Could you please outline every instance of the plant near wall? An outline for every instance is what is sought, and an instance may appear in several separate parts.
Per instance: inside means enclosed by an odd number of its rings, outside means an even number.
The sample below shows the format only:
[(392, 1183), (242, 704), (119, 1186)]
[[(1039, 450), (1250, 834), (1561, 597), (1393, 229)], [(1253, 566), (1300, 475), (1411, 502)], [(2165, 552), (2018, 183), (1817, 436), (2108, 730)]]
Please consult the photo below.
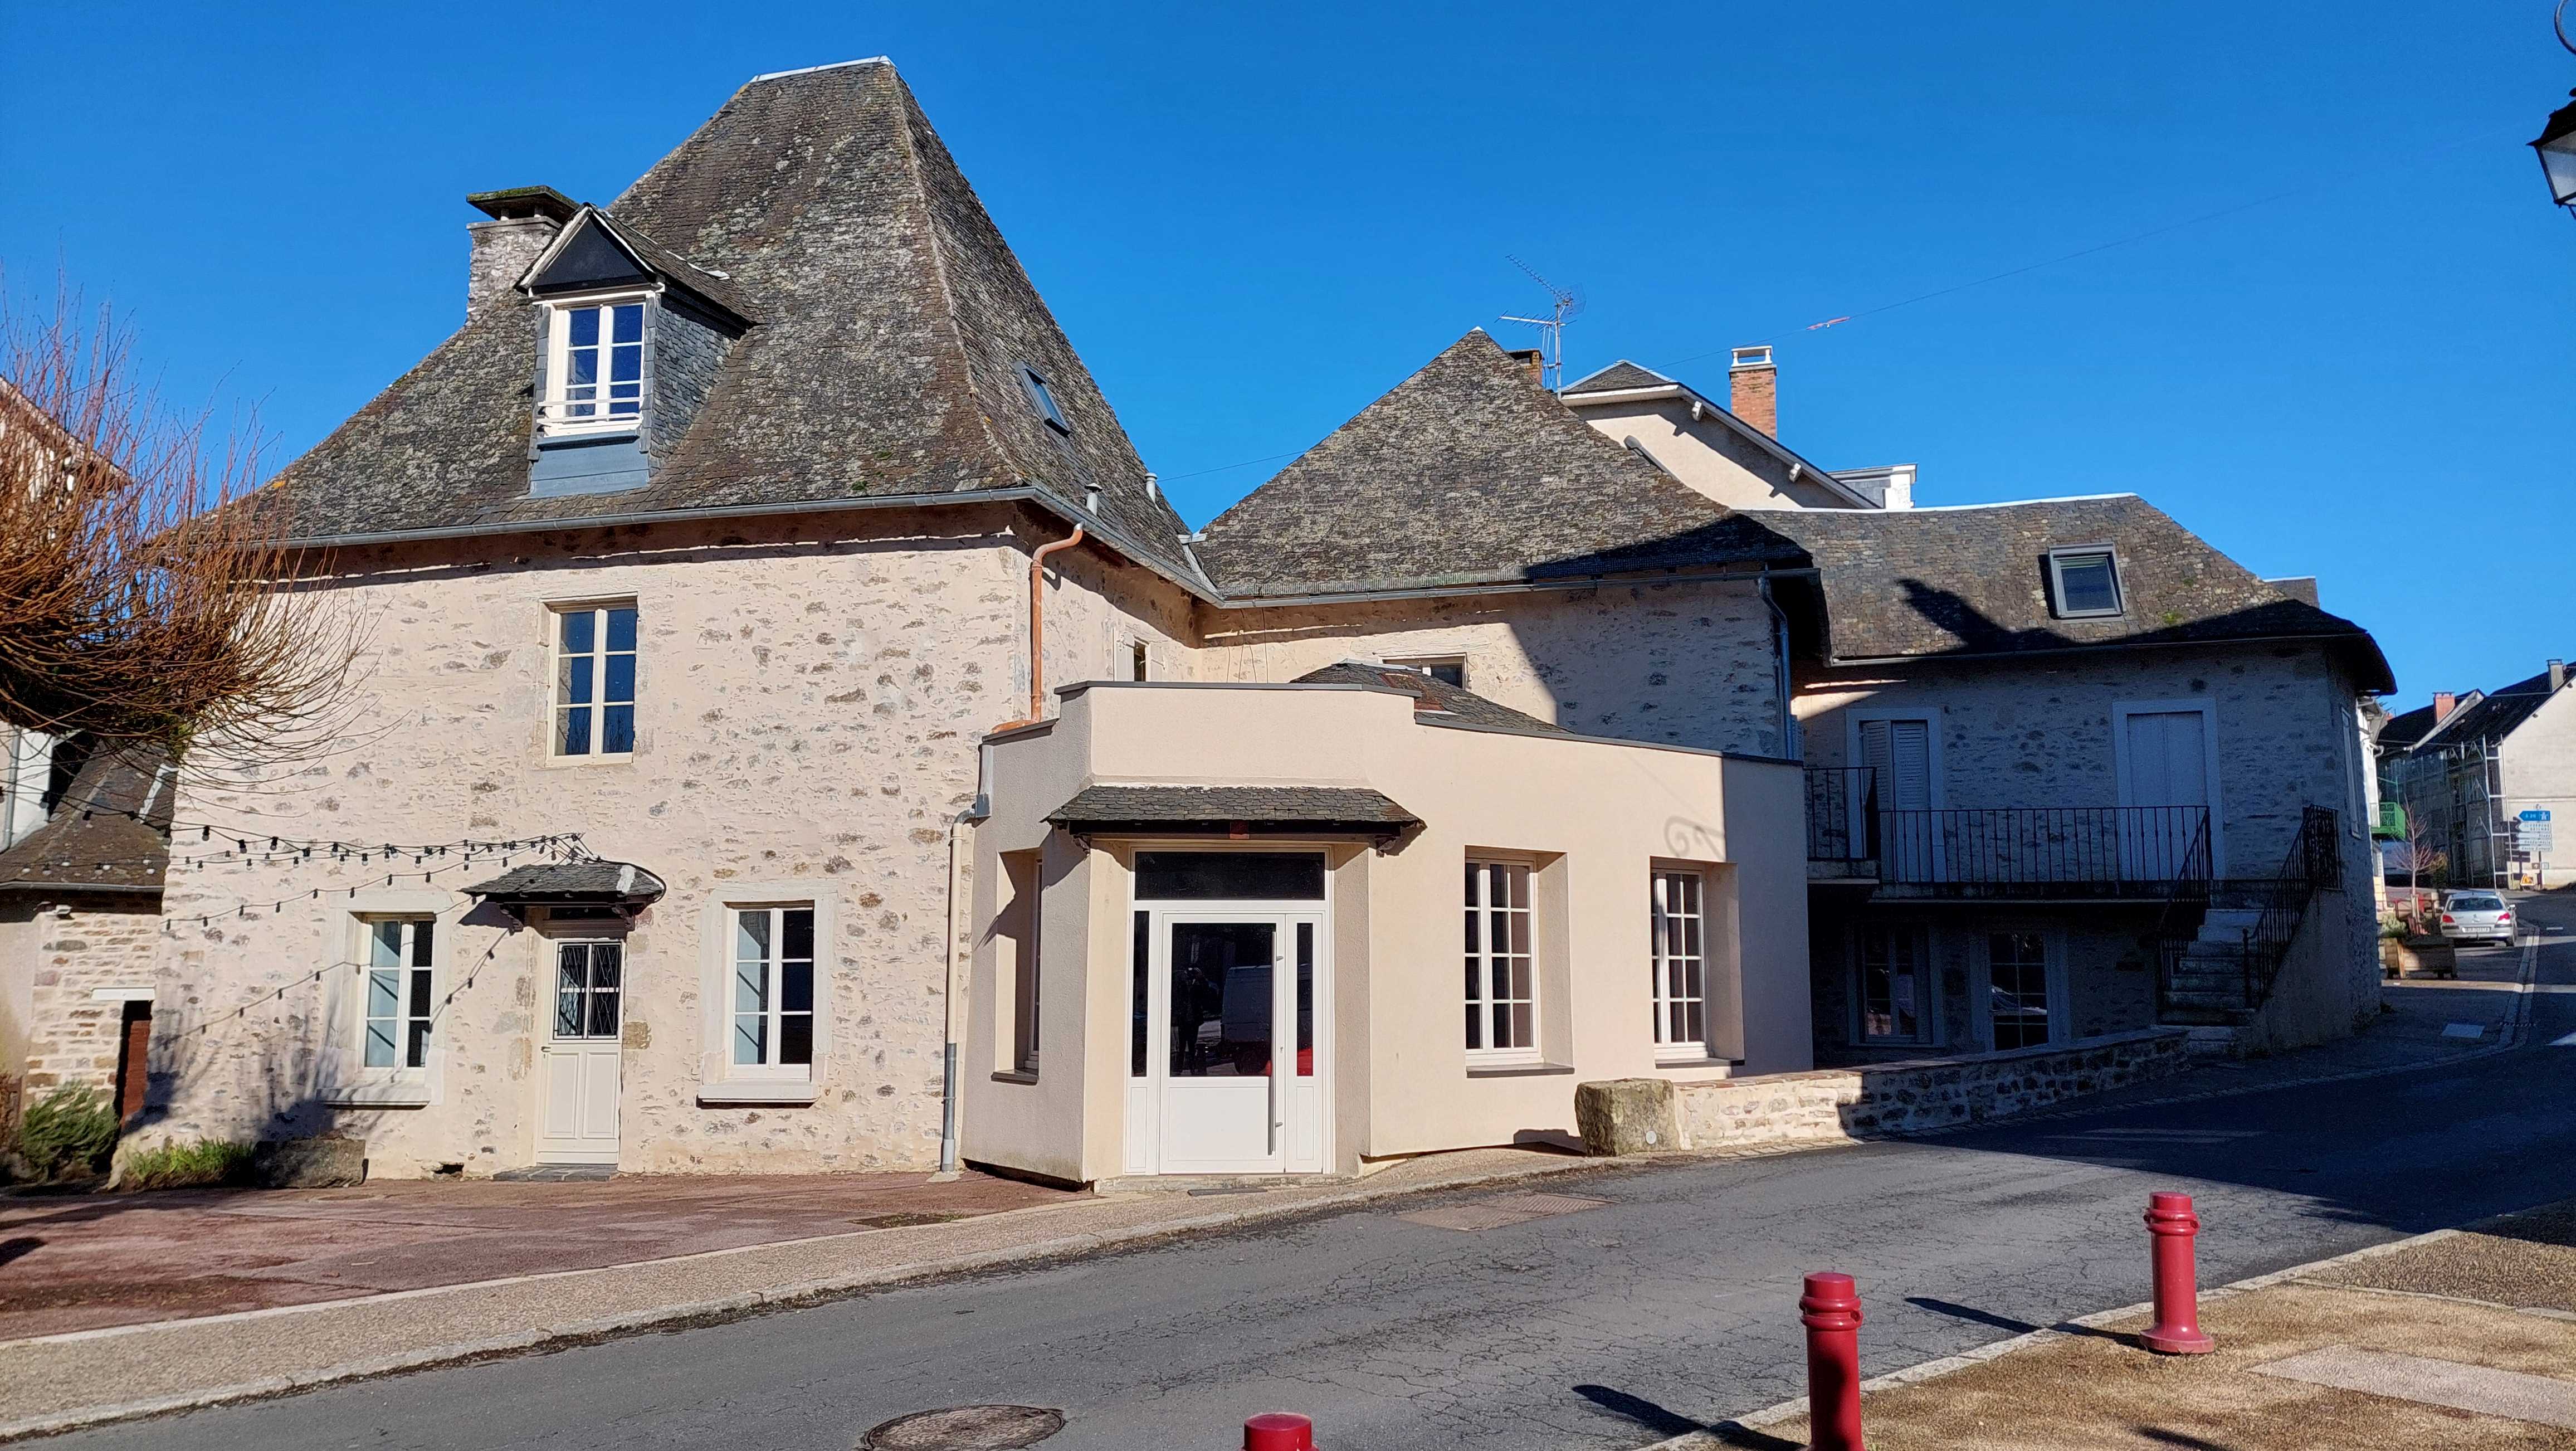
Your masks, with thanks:
[(130, 1153), (118, 1162), (115, 1187), (124, 1190), (153, 1190), (251, 1183), (252, 1145), (231, 1142), (202, 1140), (182, 1143), (172, 1143)]
[(19, 1128), (16, 1151), (34, 1178), (47, 1179), (85, 1176), (103, 1171), (112, 1155), (120, 1129), (119, 1118), (105, 1096), (93, 1087), (66, 1084), (25, 1109)]

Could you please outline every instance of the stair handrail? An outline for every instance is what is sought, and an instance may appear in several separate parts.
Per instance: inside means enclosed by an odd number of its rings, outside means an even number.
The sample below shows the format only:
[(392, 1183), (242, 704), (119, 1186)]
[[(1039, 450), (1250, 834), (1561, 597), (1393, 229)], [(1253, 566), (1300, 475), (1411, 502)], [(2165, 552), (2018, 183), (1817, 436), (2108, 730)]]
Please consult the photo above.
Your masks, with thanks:
[(2196, 935), (2209, 907), (2213, 873), (2210, 848), (2208, 814), (2204, 807), (2177, 873), (2169, 884), (2153, 938), (2159, 959), (2156, 978), (2159, 1020), (2165, 1016), (2171, 982), (2188, 944)]
[(2243, 929), (2240, 949), (2245, 1008), (2259, 1008), (2269, 997), (2271, 987), (2305, 921), (2310, 904), (2319, 893), (2340, 884), (2341, 856), (2338, 813), (2333, 808), (2310, 806), (2303, 809), (2301, 824), (2277, 873), (2262, 886), (2262, 912), (2253, 926)]

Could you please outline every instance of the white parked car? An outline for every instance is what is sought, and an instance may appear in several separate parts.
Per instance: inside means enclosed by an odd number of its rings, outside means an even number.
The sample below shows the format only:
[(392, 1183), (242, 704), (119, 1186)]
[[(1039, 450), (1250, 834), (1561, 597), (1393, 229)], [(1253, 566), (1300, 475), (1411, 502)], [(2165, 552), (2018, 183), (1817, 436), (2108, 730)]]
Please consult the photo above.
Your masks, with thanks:
[(2498, 893), (2479, 891), (2454, 891), (2445, 898), (2440, 914), (2440, 930), (2445, 939), (2479, 939), (2510, 945), (2515, 933), (2514, 912)]

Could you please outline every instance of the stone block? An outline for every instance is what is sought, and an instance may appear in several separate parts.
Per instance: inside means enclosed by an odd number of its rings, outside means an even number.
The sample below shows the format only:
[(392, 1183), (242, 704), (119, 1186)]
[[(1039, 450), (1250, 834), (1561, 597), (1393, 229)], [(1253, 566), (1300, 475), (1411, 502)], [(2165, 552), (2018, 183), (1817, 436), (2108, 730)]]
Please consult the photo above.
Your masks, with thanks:
[(363, 1183), (366, 1173), (366, 1141), (341, 1138), (260, 1141), (253, 1149), (252, 1174), (255, 1182), (265, 1188), (328, 1188), (353, 1187)]
[(1672, 1083), (1659, 1079), (1627, 1079), (1579, 1084), (1575, 1093), (1577, 1126), (1588, 1154), (1621, 1155), (1674, 1149), (1682, 1146), (1677, 1131)]

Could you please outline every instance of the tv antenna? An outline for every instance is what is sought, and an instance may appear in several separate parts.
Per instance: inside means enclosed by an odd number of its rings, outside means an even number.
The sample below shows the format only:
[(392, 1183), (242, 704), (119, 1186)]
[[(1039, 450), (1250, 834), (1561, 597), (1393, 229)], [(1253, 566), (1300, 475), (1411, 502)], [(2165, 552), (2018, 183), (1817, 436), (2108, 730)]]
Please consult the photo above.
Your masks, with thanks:
[(1531, 325), (1539, 330), (1541, 342), (1542, 383), (1553, 392), (1563, 387), (1563, 334), (1566, 323), (1581, 312), (1584, 304), (1580, 295), (1552, 283), (1515, 255), (1506, 254), (1508, 259), (1547, 292), (1551, 300), (1549, 315), (1544, 317), (1504, 315), (1498, 320)]

